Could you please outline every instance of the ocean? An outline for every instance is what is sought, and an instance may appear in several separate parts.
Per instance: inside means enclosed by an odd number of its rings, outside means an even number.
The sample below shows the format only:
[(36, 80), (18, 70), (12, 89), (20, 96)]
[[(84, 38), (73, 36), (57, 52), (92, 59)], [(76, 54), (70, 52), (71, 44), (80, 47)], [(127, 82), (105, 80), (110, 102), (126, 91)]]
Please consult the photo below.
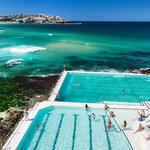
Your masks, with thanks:
[(81, 22), (81, 24), (50, 24), (52, 25), (44, 24), (2, 24), (0, 26), (0, 76), (3, 77), (11, 76), (37, 75), (35, 76), (49, 75), (61, 73), (65, 64), (67, 70), (79, 70), (79, 69), (91, 71), (99, 71), (128, 72), (131, 70), (142, 68), (146, 68), (150, 67), (150, 22)]

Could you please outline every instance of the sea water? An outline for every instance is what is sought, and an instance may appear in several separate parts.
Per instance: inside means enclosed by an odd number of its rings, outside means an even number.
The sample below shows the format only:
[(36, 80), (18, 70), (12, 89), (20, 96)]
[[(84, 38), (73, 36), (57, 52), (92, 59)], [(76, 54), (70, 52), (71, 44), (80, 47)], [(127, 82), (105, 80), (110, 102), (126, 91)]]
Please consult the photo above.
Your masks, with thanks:
[[(138, 22), (83, 22), (80, 24), (66, 24), (46, 25), (42, 24), (40, 25), (26, 24), (0, 25), (0, 76), (32, 75), (48, 75), (54, 73), (60, 73), (63, 68), (64, 63), (68, 70), (79, 69), (89, 70), (93, 71), (127, 71), (131, 69), (150, 67), (150, 44), (149, 40), (150, 36), (150, 23)], [(7, 62), (11, 62), (11, 60), (24, 60), (19, 63), (15, 63), (15, 62), (11, 65), (7, 65)]]

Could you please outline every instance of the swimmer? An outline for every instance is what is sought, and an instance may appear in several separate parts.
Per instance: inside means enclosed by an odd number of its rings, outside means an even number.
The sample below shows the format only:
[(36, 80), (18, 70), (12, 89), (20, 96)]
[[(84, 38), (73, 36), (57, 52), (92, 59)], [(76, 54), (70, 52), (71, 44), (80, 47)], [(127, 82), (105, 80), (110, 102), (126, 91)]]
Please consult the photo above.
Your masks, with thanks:
[(92, 113), (92, 117), (95, 121), (95, 113)]
[(111, 127), (111, 121), (112, 120), (108, 119), (107, 126), (108, 129), (112, 128)]
[(79, 83), (75, 83), (74, 86), (79, 87), (81, 85)]
[(122, 92), (127, 92), (127, 90), (122, 90)]
[(61, 95), (62, 94), (58, 93), (57, 98), (59, 99)]
[(39, 123), (37, 126), (36, 124), (36, 129), (37, 131), (40, 127)]

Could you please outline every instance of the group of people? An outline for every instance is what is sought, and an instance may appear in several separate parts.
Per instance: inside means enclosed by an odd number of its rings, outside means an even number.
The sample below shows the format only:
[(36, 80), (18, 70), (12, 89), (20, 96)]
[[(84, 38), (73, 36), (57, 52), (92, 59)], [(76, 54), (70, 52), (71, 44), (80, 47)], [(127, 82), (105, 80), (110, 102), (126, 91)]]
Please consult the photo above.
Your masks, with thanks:
[[(112, 127), (112, 123), (110, 118), (112, 118), (116, 117), (115, 116), (114, 112), (112, 110), (110, 113), (110, 117), (108, 120), (107, 124), (107, 128), (110, 129)], [(123, 129), (126, 129), (127, 127), (127, 121), (125, 119), (123, 122), (122, 128), (123, 126)], [(107, 110), (109, 109), (109, 107), (105, 102), (104, 109)]]
[[(110, 118), (114, 118), (115, 116), (114, 112), (112, 111), (110, 111), (110, 115), (107, 122), (107, 127), (109, 130), (112, 126), (112, 123)], [(125, 119), (122, 126), (125, 130), (127, 127), (127, 122)], [(110, 108), (109, 107), (105, 102), (104, 108), (106, 111)], [(94, 120), (95, 120), (96, 116), (95, 113), (92, 113), (91, 115)], [(86, 112), (89, 108), (89, 107), (86, 103), (85, 108)]]
[[(132, 121), (134, 121), (138, 120), (140, 122), (137, 129), (135, 130), (133, 134), (135, 134), (135, 133), (144, 131), (147, 127), (150, 128), (150, 126), (146, 126), (148, 125), (144, 126), (143, 127), (142, 122), (149, 116), (147, 115), (146, 115), (144, 110), (142, 108), (141, 112), (138, 112), (139, 117), (136, 119)], [(144, 138), (147, 140), (150, 140), (150, 136), (148, 136)]]

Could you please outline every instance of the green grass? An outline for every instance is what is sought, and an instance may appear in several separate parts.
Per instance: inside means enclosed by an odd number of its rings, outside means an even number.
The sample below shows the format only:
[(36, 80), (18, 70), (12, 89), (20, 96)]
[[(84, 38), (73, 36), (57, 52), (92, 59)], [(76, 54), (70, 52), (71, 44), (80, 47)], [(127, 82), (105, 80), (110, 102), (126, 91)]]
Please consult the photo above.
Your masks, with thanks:
[[(43, 77), (25, 77), (21, 76), (23, 77), (7, 78), (0, 78), (0, 112), (4, 111), (11, 107), (19, 107), (19, 108), (28, 106), (32, 105), (30, 103), (31, 98), (35, 97), (38, 95), (44, 95), (46, 98), (49, 97), (49, 94), (52, 88), (55, 84), (57, 81), (59, 76), (54, 76), (42, 78)], [(36, 103), (36, 100), (35, 101)]]
[(17, 83), (11, 79), (5, 78), (7, 79), (3, 78), (0, 78), (0, 112), (4, 111), (11, 107), (20, 107), (26, 104), (26, 100), (24, 96), (25, 93), (22, 91), (26, 90), (22, 87), (21, 87), (19, 83)]

